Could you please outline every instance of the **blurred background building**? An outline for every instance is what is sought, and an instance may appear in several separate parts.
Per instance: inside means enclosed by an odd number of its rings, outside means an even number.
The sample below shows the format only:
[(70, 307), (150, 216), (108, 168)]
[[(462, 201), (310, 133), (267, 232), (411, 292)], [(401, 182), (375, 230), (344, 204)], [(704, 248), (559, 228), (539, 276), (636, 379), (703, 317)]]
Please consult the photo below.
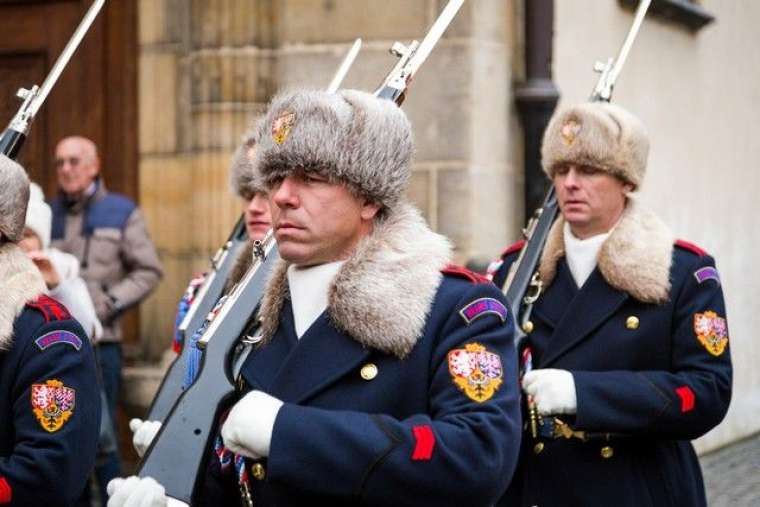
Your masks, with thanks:
[[(68, 134), (84, 134), (100, 145), (108, 188), (130, 195), (141, 204), (167, 273), (160, 287), (125, 324), (131, 368), (126, 368), (128, 411), (139, 416), (150, 401), (168, 359), (176, 302), (193, 274), (207, 269), (210, 256), (224, 241), (239, 214), (240, 204), (228, 189), (227, 166), (243, 132), (277, 89), (292, 86), (325, 87), (353, 40), (361, 36), (365, 44), (344, 85), (373, 91), (396, 62), (387, 50), (393, 42), (420, 39), (445, 4), (445, 0), (110, 0), (40, 113), (24, 150), (24, 164), (52, 197), (56, 187), (52, 160), (55, 141)], [(536, 152), (543, 126), (555, 105), (586, 100), (596, 80), (592, 63), (616, 55), (633, 18), (634, 0), (468, 0), (419, 74), (404, 105), (415, 128), (417, 151), (410, 194), (435, 229), (454, 240), (458, 261), (483, 263), (519, 237), (528, 210), (534, 209), (546, 183), (538, 171)], [(696, 444), (702, 452), (760, 431), (760, 367), (760, 341), (754, 338), (760, 319), (753, 302), (760, 294), (760, 274), (752, 268), (760, 238), (757, 226), (760, 144), (754, 141), (760, 108), (760, 35), (755, 26), (760, 17), (760, 3), (750, 0), (655, 0), (612, 98), (638, 115), (649, 128), (653, 142), (642, 200), (662, 216), (681, 237), (699, 244), (716, 257), (727, 297), (732, 354), (735, 366), (734, 397), (727, 420)], [(18, 87), (42, 82), (91, 0), (2, 1), (0, 7), (0, 119), (8, 121), (20, 104), (13, 96)]]

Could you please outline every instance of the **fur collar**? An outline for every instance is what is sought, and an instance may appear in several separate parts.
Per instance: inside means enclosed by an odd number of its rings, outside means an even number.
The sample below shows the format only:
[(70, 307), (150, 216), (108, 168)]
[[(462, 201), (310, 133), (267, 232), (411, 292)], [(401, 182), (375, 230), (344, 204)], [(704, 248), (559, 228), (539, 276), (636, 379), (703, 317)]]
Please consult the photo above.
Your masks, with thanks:
[[(635, 299), (645, 303), (661, 304), (667, 301), (670, 289), (670, 271), (674, 238), (671, 231), (656, 215), (640, 206), (634, 199), (629, 197), (628, 203), (620, 220), (600, 249), (597, 266), (603, 277), (612, 287), (627, 293)], [(556, 273), (557, 264), (565, 253), (563, 234), (564, 219), (560, 217), (551, 228), (543, 252), (539, 268), (541, 278), (547, 287), (552, 282)]]
[(14, 321), (21, 313), (26, 303), (46, 292), (46, 287), (43, 279), (38, 269), (24, 253), (17, 244), (11, 243), (0, 244), (0, 289), (3, 295), (0, 305), (0, 350), (8, 350), (12, 346)]
[[(353, 255), (341, 267), (329, 288), (327, 312), (336, 328), (352, 337), (363, 345), (402, 358), (409, 354), (422, 332), (442, 277), (441, 271), (451, 260), (451, 245), (446, 238), (430, 230), (417, 209), (406, 203), (399, 203), (388, 216), (376, 222), (373, 233), (361, 241)], [(259, 314), (262, 325), (263, 343), (272, 338), (278, 326), (280, 310), (289, 292), (286, 272), (289, 264), (281, 259), (275, 267), (266, 289)]]

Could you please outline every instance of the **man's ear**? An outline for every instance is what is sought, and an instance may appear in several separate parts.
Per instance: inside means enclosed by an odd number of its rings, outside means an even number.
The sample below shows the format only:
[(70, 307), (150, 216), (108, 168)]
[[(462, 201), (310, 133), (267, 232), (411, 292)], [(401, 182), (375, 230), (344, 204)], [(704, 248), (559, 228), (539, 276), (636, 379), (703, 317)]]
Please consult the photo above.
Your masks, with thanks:
[(362, 205), (361, 214), (361, 218), (368, 221), (374, 219), (377, 214), (381, 208), (381, 205), (376, 203), (370, 202), (366, 202)]

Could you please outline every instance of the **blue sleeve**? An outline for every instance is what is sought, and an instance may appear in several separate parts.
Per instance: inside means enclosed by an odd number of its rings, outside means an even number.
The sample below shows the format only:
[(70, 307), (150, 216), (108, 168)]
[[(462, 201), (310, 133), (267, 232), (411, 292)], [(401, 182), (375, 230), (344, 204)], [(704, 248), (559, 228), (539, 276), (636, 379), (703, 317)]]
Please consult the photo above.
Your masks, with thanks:
[[(416, 505), (485, 505), (495, 502), (506, 487), (515, 468), (521, 437), (516, 361), (512, 340), (512, 323), (509, 314), (505, 323), (494, 315), (481, 316), (467, 324), (458, 311), (479, 298), (492, 298), (504, 303), (502, 292), (490, 284), (470, 285), (436, 333), (432, 354), (424, 368), (429, 369), (428, 410), (403, 419), (388, 414), (330, 410), (286, 403), (279, 412), (275, 425), (268, 465), (270, 479), (302, 485), (305, 490), (353, 500), (370, 505), (399, 505), (399, 501)], [(479, 401), (464, 392), (455, 382), (449, 368), (449, 353), (475, 344), (483, 346), (486, 351), (497, 354), (502, 364), (501, 383), (491, 397)]]
[[(727, 411), (731, 396), (732, 373), (724, 299), (720, 283), (714, 279), (700, 283), (693, 274), (701, 268), (714, 268), (715, 264), (709, 255), (696, 258), (686, 277), (673, 294), (674, 312), (670, 334), (661, 337), (671, 342), (671, 368), (666, 371), (620, 371), (598, 372), (573, 371), (576, 387), (578, 407), (576, 426), (581, 430), (615, 431), (677, 439), (694, 439), (707, 432), (721, 421)], [(697, 332), (701, 322), (713, 328), (712, 338), (700, 339)]]
[[(86, 335), (79, 324), (72, 320), (51, 322), (42, 326), (31, 339), (17, 340), (15, 346), (21, 346), (13, 390), (12, 413), (15, 434), (12, 454), (0, 458), (0, 477), (4, 478), (10, 488), (12, 505), (71, 505), (80, 497), (94, 463), (100, 423), (100, 402), (94, 356)], [(58, 331), (72, 333), (79, 338), (79, 349), (68, 343), (55, 343), (43, 349), (34, 339)], [(47, 400), (47, 409), (41, 408), (43, 400)]]

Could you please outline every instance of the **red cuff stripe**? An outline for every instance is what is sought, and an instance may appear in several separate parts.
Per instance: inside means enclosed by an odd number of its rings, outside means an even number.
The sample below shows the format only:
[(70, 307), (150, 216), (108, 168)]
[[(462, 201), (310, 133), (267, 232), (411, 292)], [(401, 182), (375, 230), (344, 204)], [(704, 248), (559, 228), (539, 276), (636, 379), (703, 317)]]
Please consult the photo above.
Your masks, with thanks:
[(10, 486), (7, 482), (5, 478), (0, 477), (0, 504), (10, 503), (12, 499), (12, 491)]
[(684, 385), (675, 389), (676, 394), (680, 397), (681, 401), (681, 412), (684, 413), (688, 412), (694, 409), (695, 403), (695, 396), (693, 392), (689, 387)]
[(416, 443), (412, 456), (412, 460), (416, 461), (421, 460), (428, 461), (431, 459), (433, 450), (435, 445), (435, 437), (430, 426), (428, 425), (422, 425), (420, 426), (413, 426), (412, 430)]

